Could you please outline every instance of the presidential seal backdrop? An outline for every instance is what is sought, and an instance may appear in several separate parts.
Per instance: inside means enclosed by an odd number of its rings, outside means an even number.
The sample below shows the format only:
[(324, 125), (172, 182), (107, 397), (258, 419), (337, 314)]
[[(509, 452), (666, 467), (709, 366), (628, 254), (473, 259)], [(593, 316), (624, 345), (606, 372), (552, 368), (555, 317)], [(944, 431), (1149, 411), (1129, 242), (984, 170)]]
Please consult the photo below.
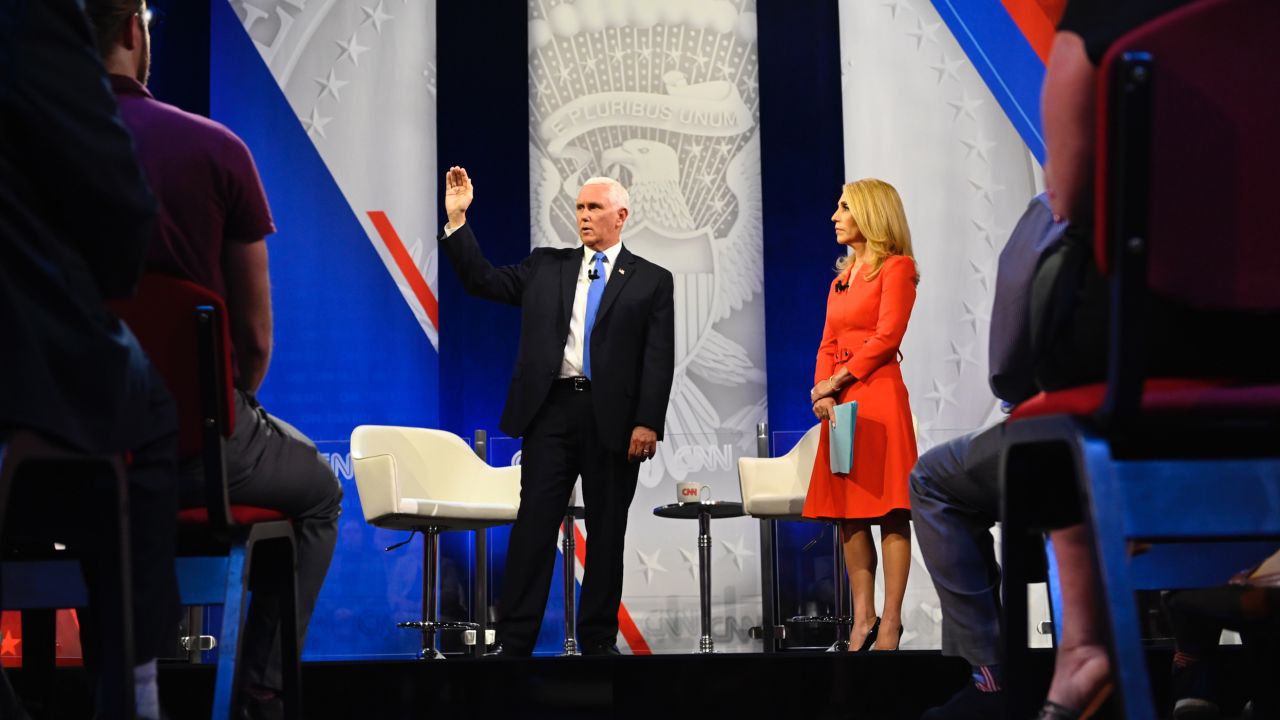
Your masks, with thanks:
[[(573, 205), (582, 180), (598, 175), (614, 176), (630, 189), (632, 213), (622, 236), (626, 248), (671, 270), (676, 280), (676, 369), (664, 441), (653, 460), (644, 464), (629, 521), (624, 603), (650, 650), (676, 652), (696, 647), (698, 628), (696, 523), (655, 518), (651, 508), (675, 501), (675, 482), (689, 479), (704, 484), (713, 499), (738, 500), (736, 458), (754, 451), (755, 426), (766, 414), (759, 131), (755, 2), (721, 0), (535, 0), (529, 4), (529, 89), (532, 246), (578, 246)], [(759, 620), (758, 530), (753, 520), (737, 519), (714, 522), (713, 580), (714, 639), (719, 650), (754, 650), (746, 629)]]

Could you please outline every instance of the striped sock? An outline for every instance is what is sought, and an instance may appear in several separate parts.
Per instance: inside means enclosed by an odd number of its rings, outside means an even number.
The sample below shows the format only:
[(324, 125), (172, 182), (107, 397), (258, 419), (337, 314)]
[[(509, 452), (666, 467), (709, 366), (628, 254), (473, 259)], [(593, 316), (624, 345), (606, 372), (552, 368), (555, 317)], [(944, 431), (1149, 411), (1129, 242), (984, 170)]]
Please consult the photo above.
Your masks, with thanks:
[(997, 692), (1001, 691), (1000, 674), (999, 665), (989, 665), (973, 666), (972, 675), (975, 687), (981, 692)]

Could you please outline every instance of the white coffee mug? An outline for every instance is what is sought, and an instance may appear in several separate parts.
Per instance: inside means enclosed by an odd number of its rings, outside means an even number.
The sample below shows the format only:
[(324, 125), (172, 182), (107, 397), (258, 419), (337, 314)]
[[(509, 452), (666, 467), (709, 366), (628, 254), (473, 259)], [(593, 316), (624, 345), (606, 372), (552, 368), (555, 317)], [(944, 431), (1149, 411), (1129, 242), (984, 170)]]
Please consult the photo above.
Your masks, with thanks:
[(710, 486), (702, 485), (694, 481), (684, 481), (676, 483), (677, 493), (677, 502), (681, 504), (692, 502), (703, 502), (710, 501)]

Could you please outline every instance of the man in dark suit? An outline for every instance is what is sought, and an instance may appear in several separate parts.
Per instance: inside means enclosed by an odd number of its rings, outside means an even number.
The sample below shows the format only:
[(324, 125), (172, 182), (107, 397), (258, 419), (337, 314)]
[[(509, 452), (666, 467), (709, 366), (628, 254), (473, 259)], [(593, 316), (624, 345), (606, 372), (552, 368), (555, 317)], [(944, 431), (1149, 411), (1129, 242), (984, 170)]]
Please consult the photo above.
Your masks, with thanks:
[(577, 200), (577, 225), (582, 247), (568, 249), (537, 248), (520, 264), (496, 268), (485, 259), (465, 218), (474, 190), (465, 169), (453, 166), (446, 175), (447, 224), (439, 242), (469, 294), (522, 307), (522, 327), (518, 355), (499, 428), (508, 435), (523, 438), (521, 503), (509, 543), (498, 630), (498, 655), (530, 655), (542, 620), (555, 558), (556, 533), (577, 476), (582, 477), (588, 541), (578, 631), (583, 654), (616, 654), (617, 617), (622, 591), (625, 528), (641, 462), (652, 457), (662, 432), (674, 371), (674, 284), (671, 272), (629, 252), (619, 240), (630, 206), (626, 189), (610, 178), (591, 178), (583, 185)]

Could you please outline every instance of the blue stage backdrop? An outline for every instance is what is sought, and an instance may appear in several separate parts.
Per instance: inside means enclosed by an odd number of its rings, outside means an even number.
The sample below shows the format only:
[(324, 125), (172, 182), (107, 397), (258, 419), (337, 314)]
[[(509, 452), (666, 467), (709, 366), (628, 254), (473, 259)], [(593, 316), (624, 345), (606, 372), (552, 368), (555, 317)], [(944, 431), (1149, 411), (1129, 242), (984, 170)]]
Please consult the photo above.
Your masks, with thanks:
[[(336, 469), (346, 491), (337, 552), (314, 616), (306, 648), (308, 659), (410, 656), (418, 646), (415, 635), (394, 629), (394, 621), (419, 617), (421, 555), (419, 541), (392, 554), (381, 549), (403, 537), (374, 529), (364, 523), (350, 469), (348, 440), (357, 424), (370, 423), (439, 427), (439, 362), (436, 350), (372, 242), (359, 214), (381, 207), (352, 208), (244, 26), (242, 10), (223, 0), (213, 0), (210, 7), (211, 31), (210, 114), (241, 136), (253, 151), (279, 230), (269, 241), (275, 315), (275, 346), (270, 372), (260, 395), (263, 405), (313, 438)], [(422, 202), (433, 203), (434, 187)]]

